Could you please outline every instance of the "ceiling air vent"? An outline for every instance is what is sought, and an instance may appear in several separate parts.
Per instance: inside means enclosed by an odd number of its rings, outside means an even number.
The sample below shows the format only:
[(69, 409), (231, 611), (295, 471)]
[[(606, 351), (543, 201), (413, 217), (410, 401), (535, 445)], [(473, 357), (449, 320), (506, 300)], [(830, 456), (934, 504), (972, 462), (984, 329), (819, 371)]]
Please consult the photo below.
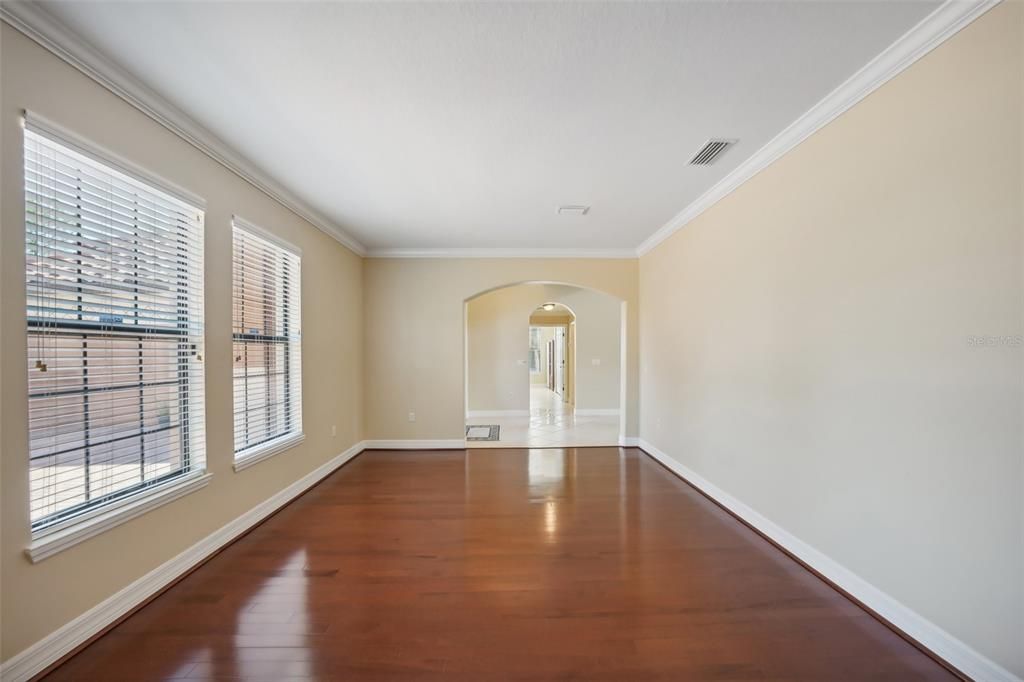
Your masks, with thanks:
[(707, 166), (711, 165), (729, 148), (738, 141), (734, 139), (726, 139), (714, 138), (708, 140), (702, 147), (689, 161), (689, 165), (702, 166)]

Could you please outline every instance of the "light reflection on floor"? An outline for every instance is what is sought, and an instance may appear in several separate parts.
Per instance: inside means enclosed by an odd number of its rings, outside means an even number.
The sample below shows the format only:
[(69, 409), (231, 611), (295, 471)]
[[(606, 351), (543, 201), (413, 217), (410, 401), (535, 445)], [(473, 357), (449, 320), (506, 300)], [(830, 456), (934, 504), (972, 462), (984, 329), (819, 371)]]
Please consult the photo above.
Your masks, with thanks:
[(532, 386), (531, 391), (531, 404), (529, 416), (508, 417), (475, 417), (467, 419), (466, 424), (470, 426), (495, 424), (501, 427), (498, 441), (467, 441), (468, 448), (536, 447), (609, 446), (617, 445), (619, 440), (620, 424), (618, 415), (577, 415), (572, 407), (562, 402), (559, 396), (544, 386)]

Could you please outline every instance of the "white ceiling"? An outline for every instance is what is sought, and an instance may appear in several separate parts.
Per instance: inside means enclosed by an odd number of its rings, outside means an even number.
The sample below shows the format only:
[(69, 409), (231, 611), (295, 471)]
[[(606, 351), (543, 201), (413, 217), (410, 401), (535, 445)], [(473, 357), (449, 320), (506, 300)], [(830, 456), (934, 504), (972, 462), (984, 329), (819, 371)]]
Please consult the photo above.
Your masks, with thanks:
[[(370, 248), (634, 248), (929, 13), (938, 2), (906, 2), (468, 3), (383, 3), (45, 2), (48, 12), (198, 122), (299, 198)], [(708, 137), (739, 138), (740, 142), (710, 168), (687, 167), (686, 162)], [(561, 204), (591, 205), (586, 217), (556, 215)]]

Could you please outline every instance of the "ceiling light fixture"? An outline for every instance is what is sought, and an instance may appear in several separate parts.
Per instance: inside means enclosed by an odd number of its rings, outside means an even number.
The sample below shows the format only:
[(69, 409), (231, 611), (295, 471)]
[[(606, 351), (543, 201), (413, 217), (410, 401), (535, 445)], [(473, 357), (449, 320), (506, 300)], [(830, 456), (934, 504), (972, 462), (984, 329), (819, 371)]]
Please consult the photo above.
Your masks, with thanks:
[(549, 311), (549, 312), (555, 309), (556, 305), (553, 303), (546, 303), (541, 306), (542, 310)]
[(558, 207), (557, 212), (560, 215), (569, 215), (586, 216), (590, 209), (590, 206), (578, 205), (563, 205)]

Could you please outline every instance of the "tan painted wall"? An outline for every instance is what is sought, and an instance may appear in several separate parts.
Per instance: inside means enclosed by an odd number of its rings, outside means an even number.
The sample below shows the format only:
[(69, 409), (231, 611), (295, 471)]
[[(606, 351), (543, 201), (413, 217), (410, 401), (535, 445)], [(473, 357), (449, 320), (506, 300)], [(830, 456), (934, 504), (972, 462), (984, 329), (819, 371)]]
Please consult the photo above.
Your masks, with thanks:
[[(616, 297), (627, 303), (627, 436), (636, 434), (637, 368), (637, 260), (561, 259), (425, 259), (421, 260), (371, 259), (364, 263), (366, 358), (364, 381), (366, 389), (366, 438), (377, 439), (462, 439), (465, 403), (463, 397), (464, 301), (485, 291), (510, 284), (529, 282), (556, 282), (588, 287)], [(407, 422), (407, 412), (417, 413), (417, 422)]]
[(550, 316), (530, 315), (538, 306), (546, 302), (560, 302), (576, 313), (577, 343), (576, 408), (581, 409), (615, 409), (619, 408), (621, 307), (619, 299), (586, 289), (556, 285), (522, 285), (496, 290), (473, 299), (467, 304), (469, 410), (474, 411), (529, 410), (529, 396), (528, 339), (530, 319), (564, 321), (565, 315)]
[[(5, 24), (0, 35), (0, 102), (0, 186), (2, 201), (0, 244), (0, 348), (2, 460), (0, 464), (0, 510), (2, 514), (0, 564), (2, 659), (7, 659), (243, 513), (361, 439), (362, 267), (361, 259)], [(206, 199), (206, 254), (207, 460), (213, 481), (205, 488), (34, 565), (22, 553), (29, 540), (27, 466), (24, 259), (24, 221), (20, 111), (30, 109)], [(231, 354), (231, 215), (236, 212), (303, 248), (303, 412), (305, 443), (238, 473), (233, 473)], [(331, 438), (331, 425), (337, 425), (337, 437)]]
[[(641, 259), (642, 437), (760, 513), (1018, 675), (1024, 676), (1024, 345), (1024, 235), (1024, 106), (1024, 4), (1013, 2), (998, 6), (767, 169)], [(972, 345), (971, 336), (1015, 336), (990, 346)]]
[(573, 321), (572, 315), (568, 313), (563, 313), (557, 310), (550, 312), (551, 313), (542, 310), (533, 312), (530, 316), (530, 324), (539, 326), (550, 325), (567, 325)]

